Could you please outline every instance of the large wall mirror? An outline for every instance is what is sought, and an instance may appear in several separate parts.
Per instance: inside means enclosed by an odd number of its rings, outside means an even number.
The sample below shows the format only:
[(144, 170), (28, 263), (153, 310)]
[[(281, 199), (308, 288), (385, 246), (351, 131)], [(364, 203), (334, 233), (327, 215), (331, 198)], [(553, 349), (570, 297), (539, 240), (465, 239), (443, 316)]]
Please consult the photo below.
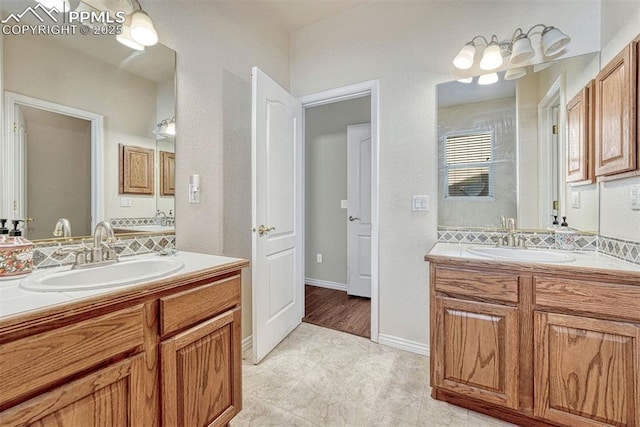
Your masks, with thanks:
[(573, 185), (566, 182), (566, 103), (596, 75), (599, 69), (599, 52), (524, 67), (518, 72), (500, 72), (494, 84), (478, 84), (479, 77), (439, 84), (437, 88), (438, 170), (438, 226), (443, 227), (498, 227), (500, 215), (516, 218), (520, 229), (546, 229), (551, 227), (554, 215), (567, 217), (568, 226), (584, 231), (597, 232), (599, 225), (599, 192), (597, 184)]
[[(167, 190), (167, 180), (162, 173), (172, 172), (175, 149), (175, 135), (157, 131), (159, 122), (170, 123), (175, 116), (175, 52), (159, 43), (140, 52), (118, 43), (114, 35), (78, 34), (72, 35), (2, 35), (2, 108), (3, 130), (1, 145), (3, 155), (0, 194), (2, 219), (28, 219), (24, 232), (30, 240), (50, 239), (58, 218), (69, 218), (73, 237), (90, 235), (97, 221), (107, 220), (130, 230), (151, 231), (155, 224), (157, 231), (171, 231), (175, 210), (173, 192)], [(154, 154), (153, 195), (122, 194), (119, 184), (119, 145), (152, 149)], [(27, 7), (37, 5), (35, 1), (1, 2), (3, 17), (24, 11)], [(89, 7), (72, 0), (71, 7)], [(34, 19), (27, 15), (21, 19)]]

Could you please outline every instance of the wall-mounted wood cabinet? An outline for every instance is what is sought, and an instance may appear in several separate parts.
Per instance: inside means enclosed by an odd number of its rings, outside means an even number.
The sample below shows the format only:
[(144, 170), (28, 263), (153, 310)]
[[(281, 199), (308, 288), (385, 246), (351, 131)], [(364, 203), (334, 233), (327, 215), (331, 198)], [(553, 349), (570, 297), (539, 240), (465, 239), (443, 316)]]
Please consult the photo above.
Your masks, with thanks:
[(596, 176), (603, 176), (619, 178), (637, 174), (640, 162), (638, 158), (637, 118), (638, 108), (638, 50), (640, 37), (627, 46), (602, 69), (595, 79), (596, 154), (595, 165)]
[(568, 130), (567, 151), (567, 174), (566, 181), (575, 185), (593, 183), (595, 178), (594, 169), (594, 129), (595, 123), (594, 110), (594, 90), (595, 80), (591, 80), (567, 105), (567, 126)]

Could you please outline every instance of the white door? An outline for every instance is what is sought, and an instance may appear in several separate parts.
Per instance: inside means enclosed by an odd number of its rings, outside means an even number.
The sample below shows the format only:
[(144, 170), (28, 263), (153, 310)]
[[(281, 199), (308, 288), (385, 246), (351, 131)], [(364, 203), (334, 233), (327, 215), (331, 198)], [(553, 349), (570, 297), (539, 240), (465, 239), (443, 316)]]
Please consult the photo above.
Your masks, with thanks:
[(371, 231), (372, 227), (371, 212), (371, 128), (370, 123), (348, 126), (347, 131), (347, 160), (348, 164), (347, 177), (348, 218), (347, 235), (348, 294), (371, 298)]
[(302, 177), (302, 106), (294, 97), (272, 80), (255, 66), (252, 71), (252, 218), (254, 227), (252, 244), (253, 353), (255, 364), (263, 358), (300, 323), (304, 312), (304, 301), (303, 297), (304, 281), (302, 233), (303, 184), (298, 177)]

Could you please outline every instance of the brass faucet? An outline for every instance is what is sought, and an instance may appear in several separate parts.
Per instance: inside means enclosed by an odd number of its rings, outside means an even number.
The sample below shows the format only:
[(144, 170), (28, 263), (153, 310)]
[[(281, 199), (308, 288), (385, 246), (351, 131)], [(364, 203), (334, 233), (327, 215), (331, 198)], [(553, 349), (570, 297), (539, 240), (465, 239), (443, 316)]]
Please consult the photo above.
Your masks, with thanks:
[[(113, 228), (107, 221), (101, 221), (96, 226), (94, 230), (94, 238), (93, 247), (91, 250), (91, 264), (99, 262), (117, 262), (117, 255), (114, 248), (111, 245), (115, 239)], [(106, 253), (102, 250), (106, 248)]]

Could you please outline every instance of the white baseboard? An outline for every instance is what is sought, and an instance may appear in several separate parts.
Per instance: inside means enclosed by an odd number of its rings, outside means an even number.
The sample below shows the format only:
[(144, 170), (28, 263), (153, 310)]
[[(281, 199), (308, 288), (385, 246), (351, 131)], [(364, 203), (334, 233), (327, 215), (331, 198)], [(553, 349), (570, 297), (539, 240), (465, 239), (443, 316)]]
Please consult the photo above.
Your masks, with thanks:
[(430, 355), (430, 349), (428, 344), (424, 344), (389, 335), (383, 334), (379, 334), (378, 339), (378, 344), (386, 345), (392, 347), (415, 353), (427, 356), (428, 358)]
[(305, 278), (305, 283), (309, 285), (331, 289), (343, 291), (347, 292), (347, 284), (340, 283), (310, 278)]
[(250, 335), (242, 340), (242, 351), (243, 353), (251, 349), (252, 349), (252, 335)]

